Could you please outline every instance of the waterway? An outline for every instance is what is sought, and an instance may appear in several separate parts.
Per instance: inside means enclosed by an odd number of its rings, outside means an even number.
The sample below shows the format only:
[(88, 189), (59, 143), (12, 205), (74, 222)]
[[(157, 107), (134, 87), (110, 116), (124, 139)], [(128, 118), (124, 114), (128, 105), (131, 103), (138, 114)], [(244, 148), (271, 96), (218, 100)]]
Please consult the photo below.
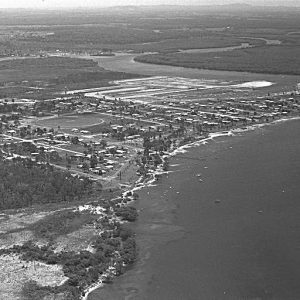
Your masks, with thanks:
[(136, 54), (120, 53), (113, 57), (89, 57), (98, 62), (99, 66), (108, 70), (131, 73), (143, 75), (158, 76), (169, 76), (190, 78), (214, 80), (238, 81), (242, 82), (251, 81), (267, 81), (275, 83), (273, 87), (269, 89), (270, 91), (289, 90), (294, 89), (297, 83), (300, 82), (300, 76), (290, 75), (279, 75), (231, 71), (209, 70), (189, 68), (180, 67), (164, 65), (148, 64), (134, 61), (134, 58), (142, 54)]

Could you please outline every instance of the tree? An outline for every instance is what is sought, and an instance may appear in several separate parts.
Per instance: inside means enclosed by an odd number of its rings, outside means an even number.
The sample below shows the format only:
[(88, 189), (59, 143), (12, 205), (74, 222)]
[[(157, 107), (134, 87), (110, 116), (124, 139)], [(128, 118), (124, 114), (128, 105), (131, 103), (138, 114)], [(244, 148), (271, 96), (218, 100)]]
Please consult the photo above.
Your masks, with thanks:
[(71, 139), (71, 143), (75, 145), (77, 145), (79, 143), (79, 139), (78, 136), (72, 136)]
[(91, 168), (95, 168), (97, 166), (98, 162), (97, 156), (96, 155), (92, 155), (90, 159), (90, 166)]
[(103, 149), (107, 147), (107, 141), (103, 139), (100, 141), (100, 144)]
[(66, 158), (66, 166), (69, 170), (71, 167), (71, 163), (72, 161), (70, 157), (68, 155)]
[(89, 168), (88, 164), (85, 162), (84, 162), (82, 166), (82, 168), (84, 172), (88, 172)]

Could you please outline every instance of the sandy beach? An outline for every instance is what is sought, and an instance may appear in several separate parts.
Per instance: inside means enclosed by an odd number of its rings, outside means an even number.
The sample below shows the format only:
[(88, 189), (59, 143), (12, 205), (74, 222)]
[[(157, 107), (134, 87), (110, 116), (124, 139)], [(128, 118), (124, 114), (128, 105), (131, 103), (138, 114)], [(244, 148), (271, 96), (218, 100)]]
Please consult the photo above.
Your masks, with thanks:
[(207, 144), (189, 149), (186, 153), (175, 156), (170, 163), (170, 173), (158, 181), (155, 186), (148, 187), (140, 191), (140, 199), (136, 205), (140, 211), (139, 220), (134, 226), (140, 248), (140, 258), (126, 274), (116, 279), (113, 285), (106, 286), (91, 293), (88, 299), (258, 299), (299, 299), (300, 291), (297, 282), (299, 275), (299, 241), (297, 237), (299, 225), (297, 214), (299, 189), (298, 185), (300, 164), (298, 154), (300, 149), (299, 138), (300, 121), (296, 120), (263, 127), (250, 132), (240, 133), (230, 137), (221, 137), (208, 142)]

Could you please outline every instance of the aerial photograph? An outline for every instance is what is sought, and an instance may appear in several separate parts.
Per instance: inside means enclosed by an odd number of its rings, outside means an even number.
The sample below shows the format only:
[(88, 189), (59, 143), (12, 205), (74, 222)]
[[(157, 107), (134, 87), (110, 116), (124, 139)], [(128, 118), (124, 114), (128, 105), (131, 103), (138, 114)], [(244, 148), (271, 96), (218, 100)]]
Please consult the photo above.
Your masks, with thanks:
[(300, 300), (300, 0), (4, 0), (0, 0), (0, 300)]

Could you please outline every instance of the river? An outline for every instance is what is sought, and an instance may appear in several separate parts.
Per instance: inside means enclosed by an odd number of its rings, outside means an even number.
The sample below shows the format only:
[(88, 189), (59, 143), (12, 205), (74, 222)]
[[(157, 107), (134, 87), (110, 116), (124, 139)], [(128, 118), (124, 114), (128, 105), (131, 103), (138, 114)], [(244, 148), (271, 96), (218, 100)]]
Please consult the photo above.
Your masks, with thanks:
[(141, 54), (136, 54), (120, 53), (113, 57), (88, 57), (98, 62), (99, 66), (108, 70), (138, 74), (143, 75), (158, 76), (169, 76), (190, 78), (214, 80), (239, 81), (245, 82), (248, 81), (267, 81), (275, 83), (272, 87), (267, 90), (271, 91), (290, 90), (295, 88), (296, 84), (300, 81), (300, 76), (290, 75), (279, 75), (231, 71), (209, 70), (189, 68), (180, 67), (164, 65), (148, 64), (134, 61), (134, 58)]

